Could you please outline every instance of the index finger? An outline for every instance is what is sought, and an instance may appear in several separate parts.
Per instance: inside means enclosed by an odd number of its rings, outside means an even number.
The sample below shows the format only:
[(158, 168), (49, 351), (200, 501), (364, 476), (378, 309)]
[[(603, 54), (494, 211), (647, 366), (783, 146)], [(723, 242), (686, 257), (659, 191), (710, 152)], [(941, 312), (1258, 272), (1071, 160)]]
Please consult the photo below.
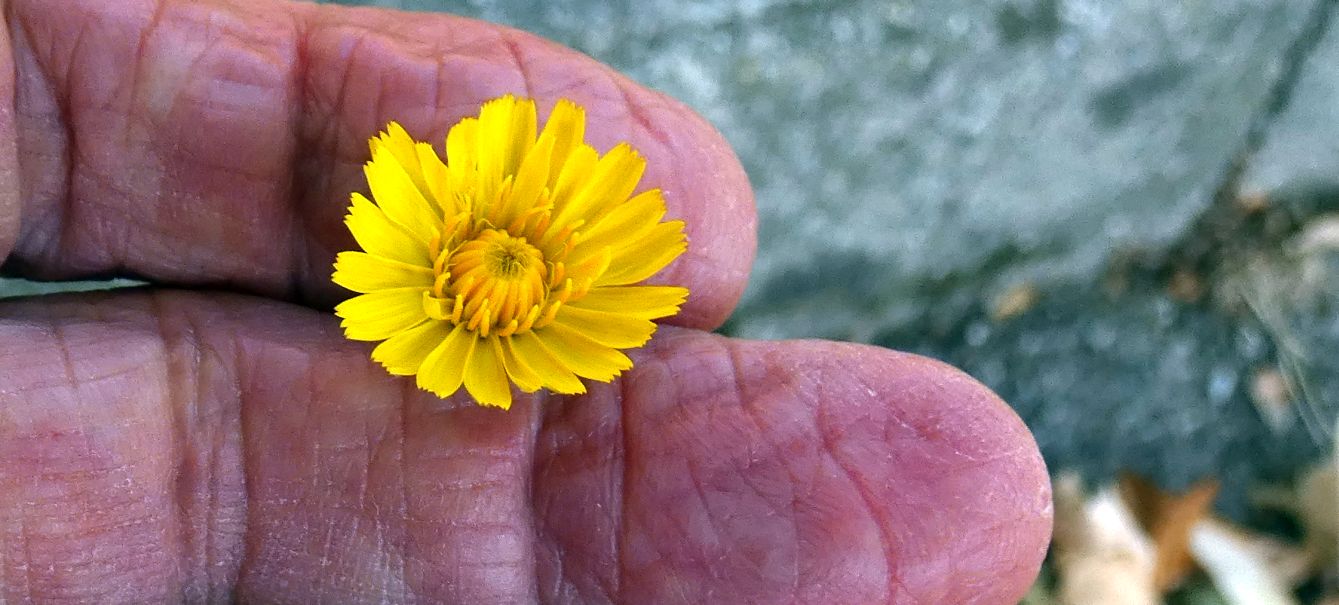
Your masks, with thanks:
[(567, 97), (587, 108), (589, 141), (600, 151), (627, 140), (648, 159), (642, 189), (663, 188), (671, 217), (685, 219), (690, 249), (654, 280), (686, 286), (694, 293), (673, 324), (714, 328), (728, 315), (742, 292), (754, 254), (755, 220), (751, 192), (740, 164), (718, 133), (685, 106), (630, 81), (588, 57), (522, 32), (457, 17), (258, 0), (133, 0), (124, 2), (15, 0), (6, 9), (12, 47), (14, 112), (0, 115), (0, 144), (13, 135), (16, 149), (0, 149), (0, 182), (8, 179), (19, 198), (0, 198), (0, 256), (15, 273), (47, 280), (127, 273), (165, 284), (221, 287), (325, 306), (348, 294), (328, 281), (334, 254), (353, 245), (342, 223), (350, 192), (367, 190), (361, 173), (369, 138), (393, 119), (440, 149), (448, 127), (489, 99), (509, 92), (535, 98), (544, 113), (558, 98)]

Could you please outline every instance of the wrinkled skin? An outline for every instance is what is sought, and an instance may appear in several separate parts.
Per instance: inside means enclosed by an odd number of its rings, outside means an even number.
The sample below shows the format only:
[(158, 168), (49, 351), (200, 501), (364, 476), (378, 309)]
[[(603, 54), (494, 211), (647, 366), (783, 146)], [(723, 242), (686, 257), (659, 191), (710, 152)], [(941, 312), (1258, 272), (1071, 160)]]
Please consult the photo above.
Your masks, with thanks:
[[(0, 303), (0, 601), (128, 602), (781, 603), (1013, 603), (1034, 577), (1050, 533), (1049, 484), (1035, 444), (1016, 416), (986, 388), (938, 362), (870, 347), (822, 342), (740, 342), (705, 333), (726, 318), (744, 287), (755, 244), (752, 197), (739, 163), (713, 129), (678, 103), (637, 86), (590, 59), (520, 32), (458, 18), (254, 0), (12, 0), (3, 4), (7, 23), (0, 96), (16, 102), (0, 111), (0, 245), (5, 271), (41, 279), (133, 274), (154, 282), (154, 289)], [(343, 340), (328, 307), (346, 295), (328, 281), (333, 254), (353, 244), (341, 224), (349, 190), (361, 190), (367, 137), (392, 118), (431, 141), (483, 101), (506, 91), (536, 96), (542, 107), (565, 95), (587, 106), (597, 148), (628, 139), (649, 157), (646, 185), (665, 188), (672, 216), (686, 219), (692, 247), (657, 280), (693, 289), (687, 308), (634, 356), (635, 370), (580, 397), (524, 396), (510, 412), (433, 398), (368, 362), (368, 345)]]

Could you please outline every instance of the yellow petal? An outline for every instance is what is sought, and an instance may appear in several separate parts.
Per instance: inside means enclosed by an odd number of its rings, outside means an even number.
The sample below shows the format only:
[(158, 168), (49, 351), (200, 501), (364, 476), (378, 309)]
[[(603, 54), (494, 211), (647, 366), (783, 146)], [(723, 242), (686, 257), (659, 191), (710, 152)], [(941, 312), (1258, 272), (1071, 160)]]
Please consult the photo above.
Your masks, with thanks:
[(599, 154), (591, 147), (583, 143), (578, 145), (569, 155), (562, 167), (550, 199), (554, 202), (556, 207), (560, 201), (564, 202), (583, 186), (590, 178), (593, 168), (599, 160)]
[(532, 100), (507, 95), (484, 104), (479, 115), (479, 128), (476, 152), (478, 159), (476, 193), (479, 199), (492, 201), (505, 178), (515, 174), (521, 159), (535, 141), (535, 108)]
[(470, 360), (464, 376), (464, 386), (473, 398), (480, 404), (500, 407), (507, 410), (512, 402), (510, 385), (504, 365), (502, 348), (498, 337), (482, 338)]
[(627, 201), (639, 182), (645, 167), (645, 160), (626, 143), (621, 143), (599, 159), (585, 183), (568, 198), (555, 198), (556, 215), (553, 220), (554, 224), (563, 225), (580, 218), (590, 221), (601, 216), (615, 205)]
[(359, 295), (343, 302), (335, 308), (336, 315), (344, 319), (341, 323), (347, 337), (354, 340), (373, 341), (386, 339), (427, 319), (422, 307), (422, 288), (398, 288)]
[(671, 316), (677, 313), (690, 292), (686, 288), (667, 286), (618, 286), (594, 288), (583, 297), (569, 302), (567, 306), (611, 313), (621, 313), (633, 317), (644, 319), (654, 319)]
[(419, 157), (415, 149), (415, 141), (398, 122), (389, 122), (386, 131), (370, 140), (370, 146), (374, 158), (379, 151), (389, 152), (403, 168), (416, 187), (425, 197), (429, 195), (429, 189), (426, 184), (421, 169)]
[(416, 382), (419, 387), (429, 391), (440, 397), (448, 397), (457, 391), (461, 386), (466, 369), (476, 347), (477, 335), (460, 325), (456, 325), (449, 334), (424, 360), (418, 373)]
[(516, 101), (513, 111), (510, 133), (510, 143), (503, 169), (504, 175), (515, 175), (521, 164), (537, 140), (536, 134), (537, 128), (537, 112), (534, 100), (527, 98), (521, 98)]
[(433, 285), (434, 275), (431, 268), (409, 264), (357, 251), (346, 251), (338, 254), (332, 279), (336, 284), (359, 293), (366, 293), (378, 290), (406, 287), (414, 287), (429, 288)]
[(429, 320), (389, 338), (374, 348), (371, 354), (372, 359), (383, 365), (389, 373), (396, 375), (413, 375), (418, 373), (428, 355), (444, 341), (452, 331), (452, 325), (446, 322)]
[(660, 190), (649, 190), (638, 195), (613, 209), (597, 222), (582, 229), (581, 238), (566, 260), (567, 264), (578, 264), (607, 246), (616, 250), (647, 236), (667, 211)]
[(481, 109), (478, 120), (478, 137), (474, 154), (477, 159), (475, 191), (479, 200), (491, 201), (504, 176), (503, 167), (507, 150), (508, 132), (512, 119), (511, 114), (514, 107), (514, 97), (509, 95), (486, 102)]
[(568, 275), (577, 280), (590, 280), (594, 283), (598, 283), (599, 278), (607, 272), (614, 258), (612, 248), (606, 247), (596, 251), (597, 253), (583, 258), (571, 259), (567, 265)]
[(572, 371), (558, 361), (532, 331), (516, 335), (510, 338), (511, 349), (516, 358), (520, 360), (542, 380), (544, 387), (555, 392), (565, 394), (579, 394), (587, 392), (585, 387)]
[(544, 137), (527, 154), (516, 174), (507, 206), (501, 214), (500, 225), (508, 225), (521, 213), (535, 205), (547, 182), (553, 142), (552, 137)]
[(533, 392), (544, 386), (544, 381), (527, 365), (517, 357), (512, 337), (505, 337), (497, 339), (501, 342), (501, 350), (503, 354), (503, 361), (508, 376), (523, 391), (528, 393)]
[(610, 381), (620, 373), (632, 367), (632, 361), (617, 350), (601, 344), (578, 332), (556, 322), (534, 333), (560, 364), (564, 365), (579, 376), (605, 382)]
[(431, 260), (428, 256), (427, 242), (419, 240), (402, 227), (391, 221), (380, 208), (359, 193), (353, 193), (349, 213), (345, 218), (345, 223), (360, 246), (368, 253), (409, 264), (431, 265)]
[(448, 130), (446, 162), (448, 169), (450, 187), (454, 191), (473, 191), (473, 184), (475, 177), (475, 171), (478, 161), (476, 151), (478, 147), (478, 118), (466, 118)]
[(671, 221), (656, 225), (649, 235), (613, 252), (614, 258), (609, 269), (594, 282), (596, 286), (631, 284), (647, 279), (666, 266), (686, 250), (686, 243), (682, 221)]
[(548, 136), (554, 140), (551, 156), (551, 168), (547, 171), (548, 177), (547, 185), (551, 189), (555, 188), (562, 169), (571, 153), (584, 141), (585, 119), (584, 109), (569, 100), (561, 99), (556, 104), (546, 122), (541, 138)]
[(422, 178), (426, 185), (425, 194), (434, 205), (442, 216), (450, 216), (459, 212), (452, 193), (448, 185), (448, 172), (446, 166), (431, 145), (426, 143), (416, 143), (415, 149), (422, 172)]
[(555, 321), (603, 345), (621, 349), (641, 346), (647, 342), (656, 329), (656, 324), (649, 320), (636, 318), (624, 314), (590, 310), (564, 305), (559, 311)]
[(387, 151), (382, 148), (365, 167), (365, 173), (375, 201), (389, 218), (421, 241), (428, 242), (437, 234), (437, 226), (440, 221), (433, 208), (410, 179), (403, 166)]

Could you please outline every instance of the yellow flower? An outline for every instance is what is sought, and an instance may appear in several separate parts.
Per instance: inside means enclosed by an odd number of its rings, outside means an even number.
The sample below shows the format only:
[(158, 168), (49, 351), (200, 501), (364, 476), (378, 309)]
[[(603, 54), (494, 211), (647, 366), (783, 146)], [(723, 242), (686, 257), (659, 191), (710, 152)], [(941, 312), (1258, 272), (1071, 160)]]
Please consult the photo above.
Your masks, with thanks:
[(446, 141), (446, 164), (428, 143), (416, 142), (395, 122), (370, 142), (372, 157), (364, 168), (375, 203), (354, 192), (346, 223), (362, 250), (341, 252), (336, 259), (333, 282), (360, 294), (335, 307), (348, 339), (382, 342), (370, 354), (393, 375), (417, 375), (417, 386), (444, 398), (464, 387), (479, 404), (510, 407), (512, 383), (527, 393), (543, 388), (565, 394), (586, 392), (580, 377), (608, 383), (633, 364), (619, 349), (643, 346), (657, 329), (653, 319), (674, 315), (689, 294), (686, 288), (637, 285), (667, 265), (687, 248), (682, 221), (660, 222), (667, 210), (659, 189), (633, 195), (646, 161), (626, 143), (602, 155), (584, 142), (584, 109), (567, 100), (559, 101), (540, 133), (534, 101), (507, 96), (484, 103), (478, 116), (467, 118), (450, 128)]

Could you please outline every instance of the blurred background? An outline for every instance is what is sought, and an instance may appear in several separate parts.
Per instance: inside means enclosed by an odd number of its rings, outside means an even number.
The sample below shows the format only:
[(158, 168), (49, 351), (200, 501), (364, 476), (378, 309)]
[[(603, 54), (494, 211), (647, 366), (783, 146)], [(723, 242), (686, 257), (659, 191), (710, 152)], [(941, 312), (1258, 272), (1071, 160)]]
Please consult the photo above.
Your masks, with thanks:
[[(1332, 446), (1339, 403), (1339, 0), (570, 0), (371, 0), (345, 2), (456, 13), (511, 25), (574, 47), (686, 102), (714, 123), (737, 150), (757, 191), (761, 244), (750, 289), (723, 333), (748, 338), (822, 337), (865, 342), (926, 354), (955, 364), (995, 389), (1031, 427), (1053, 474), (1068, 474), (1057, 500), (1057, 545), (1029, 602), (1137, 602), (1074, 587), (1077, 565), (1108, 565), (1084, 536), (1114, 532), (1141, 566), (1127, 583), (1153, 582), (1153, 597), (1176, 603), (1320, 602), (1339, 593), (1332, 557), (1336, 522)], [(1258, 587), (1234, 588), (1210, 558), (1242, 556), (1267, 577)], [(1102, 526), (1104, 493), (1131, 514), (1130, 527)], [(0, 294), (29, 293), (38, 286), (0, 281)], [(1205, 523), (1223, 531), (1205, 547)], [(1190, 564), (1168, 563), (1180, 551), (1190, 552)]]

